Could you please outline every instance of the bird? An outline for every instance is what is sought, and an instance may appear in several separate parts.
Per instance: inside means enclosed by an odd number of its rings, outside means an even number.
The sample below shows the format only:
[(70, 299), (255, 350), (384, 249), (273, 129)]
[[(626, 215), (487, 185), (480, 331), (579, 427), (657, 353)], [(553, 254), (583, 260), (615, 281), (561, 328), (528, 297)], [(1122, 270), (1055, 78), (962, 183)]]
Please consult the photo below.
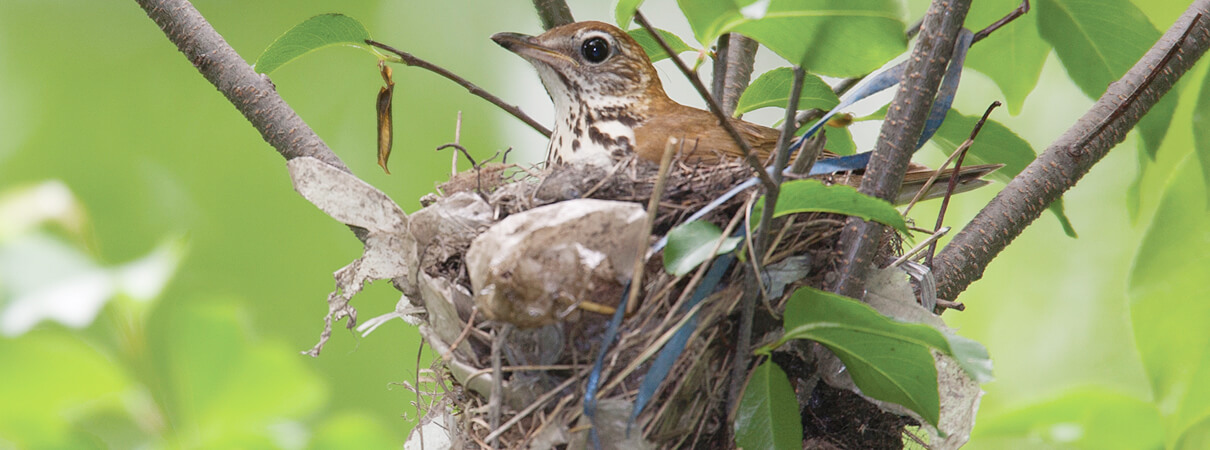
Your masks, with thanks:
[[(521, 57), (534, 66), (555, 107), (555, 122), (547, 150), (549, 164), (581, 164), (607, 166), (632, 154), (645, 161), (658, 162), (670, 137), (688, 143), (680, 156), (686, 161), (707, 164), (743, 156), (742, 150), (713, 113), (676, 102), (667, 95), (654, 66), (642, 47), (624, 31), (612, 25), (597, 21), (583, 21), (555, 27), (537, 36), (508, 32), (495, 33), (491, 38), (497, 44)], [(737, 118), (727, 118), (762, 162), (775, 150), (780, 131)], [(1003, 165), (991, 164), (961, 167), (957, 193), (988, 184), (984, 177)], [(906, 203), (935, 171), (925, 166), (912, 163), (896, 203)], [(925, 198), (943, 195), (952, 169), (939, 175), (936, 183)], [(847, 184), (860, 185), (860, 175), (843, 178)], [(820, 157), (836, 156), (826, 151)]]

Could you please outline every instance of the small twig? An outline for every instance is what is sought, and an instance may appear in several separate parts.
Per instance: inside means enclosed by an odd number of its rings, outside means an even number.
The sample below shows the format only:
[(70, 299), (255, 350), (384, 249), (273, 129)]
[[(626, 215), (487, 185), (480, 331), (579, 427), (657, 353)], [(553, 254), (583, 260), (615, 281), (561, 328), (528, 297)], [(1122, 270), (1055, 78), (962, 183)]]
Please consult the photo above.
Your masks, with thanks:
[(964, 311), (966, 306), (962, 303), (938, 298), (937, 301), (937, 307), (948, 309), (953, 309), (959, 311)]
[[(969, 147), (973, 145), (974, 141), (991, 113), (994, 109), (1002, 105), (999, 101), (994, 101), (987, 109), (982, 117), (973, 128), (969, 136), (947, 159), (943, 164), (937, 168), (919, 191), (914, 196), (905, 209), (902, 215), (907, 216), (910, 211), (918, 201), (926, 195), (936, 180), (955, 159), (958, 159), (968, 151)], [(951, 173), (951, 180), (950, 193), (955, 187), (954, 182), (959, 176), (960, 162)], [(947, 200), (950, 194), (946, 193)]]
[(1027, 13), (1030, 9), (1029, 0), (1024, 0), (1021, 4), (1007, 15), (981, 30), (973, 35), (972, 40), (972, 44), (985, 38), (1003, 26), (1011, 22), (1017, 18)]
[[(462, 123), (462, 111), (460, 110), (457, 114), (454, 143), (460, 145), (460, 138)], [(455, 176), (458, 172), (457, 167), (457, 153), (453, 153), (451, 161), (451, 177)], [(469, 154), (467, 154), (468, 160), (470, 160)], [(462, 153), (466, 154), (465, 149)], [(471, 160), (471, 161), (473, 165), (473, 160)]]
[(677, 138), (670, 137), (667, 141), (661, 160), (657, 176), (647, 208), (647, 215), (643, 230), (640, 248), (636, 253), (631, 280), (626, 315), (633, 314), (637, 307), (637, 299), (642, 289), (643, 276), (647, 258), (646, 246), (656, 221), (659, 204), (664, 190), (671, 161), (679, 142)]
[(891, 263), (888, 267), (896, 267), (911, 259), (911, 257), (923, 250), (927, 246), (929, 246), (948, 233), (952, 229), (949, 227), (941, 227), (922, 242), (918, 244)]
[(467, 80), (441, 67), (426, 61), (406, 52), (394, 48), (388, 45), (371, 40), (365, 40), (367, 44), (395, 54), (400, 58), (399, 62), (409, 66), (422, 68), (428, 70), (456, 83), (466, 89), (472, 94), (484, 99), (524, 122), (546, 137), (550, 137), (551, 131), (526, 114), (517, 107), (507, 103)]
[(463, 146), (455, 142), (453, 143), (447, 143), (437, 147), (435, 151), (439, 151), (448, 148), (455, 148), (465, 156), (474, 168), (478, 168), (479, 166), (470, 154), (468, 150)]
[(826, 144), (826, 135), (821, 128), (821, 132), (809, 138), (801, 144), (796, 158), (791, 168), (791, 173), (802, 175), (808, 174), (822, 152)]
[[(743, 207), (744, 217), (744, 229), (745, 247), (748, 253), (751, 266), (753, 273), (758, 274), (756, 278), (756, 283), (762, 299), (768, 302), (768, 293), (760, 276), (759, 278), (761, 261), (758, 257), (757, 250), (752, 237), (755, 233), (749, 227), (752, 222), (751, 213), (756, 196), (750, 196), (748, 200)], [(741, 313), (741, 324), (744, 317)]]
[(503, 424), (496, 428), (486, 437), (488, 441), (494, 440), (511, 427), (540, 407), (584, 376), (590, 369), (585, 369), (570, 377), (565, 381), (536, 399), (534, 402), (519, 412)]
[[(746, 162), (751, 166), (757, 177), (767, 189), (772, 189), (775, 184), (770, 176), (758, 160), (747, 141), (743, 139), (728, 117), (721, 109), (718, 103), (710, 94), (698, 76), (686, 66), (684, 62), (677, 56), (669, 57), (693, 85), (700, 95), (706, 102), (712, 112), (740, 149)], [(674, 51), (654, 29), (641, 12), (636, 11), (634, 18), (636, 22), (645, 28), (656, 42), (670, 55), (677, 55)]]
[[(420, 381), (421, 365), (420, 363), (422, 358), (424, 345), (423, 342), (418, 347), (416, 362), (416, 368), (415, 373), (416, 385), (413, 389), (416, 395), (416, 407), (418, 416), (417, 419), (418, 423), (424, 416), (426, 411), (422, 411), (422, 398), (420, 390)], [(422, 435), (420, 441), (421, 448), (424, 448), (424, 440)], [(423, 435), (423, 433), (419, 433), (418, 434)]]
[[(755, 251), (759, 254), (764, 254), (769, 242), (769, 235), (775, 207), (780, 193), (780, 185), (783, 180), (783, 172), (789, 160), (790, 146), (796, 127), (790, 126), (784, 126), (777, 141), (776, 152), (772, 174), (773, 185), (767, 189), (765, 202), (755, 240), (758, 247)], [(793, 123), (800, 97), (805, 77), (805, 70), (800, 66), (794, 66), (794, 79), (791, 89), (788, 104), (785, 110), (784, 119), (787, 124)]]
[(449, 361), (453, 357), (453, 353), (458, 346), (467, 338), (474, 327), (474, 323), (478, 310), (478, 306), (475, 304), (472, 308), (471, 313), (463, 330), (457, 338), (449, 345), (449, 349), (447, 352), (440, 355), (444, 361)]
[[(492, 340), (492, 344), (490, 358), (493, 372), (491, 393), (489, 399), (489, 418), (490, 428), (494, 430), (498, 429), (500, 418), (502, 411), (503, 385), (502, 358), (502, 344), (507, 338), (512, 325), (506, 323), (501, 327), (499, 331)], [(497, 444), (496, 439), (499, 435), (489, 435), (486, 440), (493, 448), (497, 448)]]
[[(976, 124), (967, 140), (963, 144), (964, 147), (956, 160), (951, 177), (948, 184), (946, 193), (942, 201), (936, 222), (935, 229), (941, 230), (945, 214), (952, 195), (956, 188), (962, 164), (970, 146), (967, 142), (973, 143), (982, 127), (994, 109), (1002, 105), (999, 101), (994, 101), (987, 109), (984, 114)], [(931, 266), (936, 247), (935, 239), (930, 245), (927, 257), (926, 265)]]
[(609, 171), (602, 177), (602, 179), (589, 189), (582, 195), (582, 198), (590, 198), (593, 194), (607, 183), (617, 172), (622, 166), (629, 164), (634, 157), (634, 154), (621, 159), (611, 167)]

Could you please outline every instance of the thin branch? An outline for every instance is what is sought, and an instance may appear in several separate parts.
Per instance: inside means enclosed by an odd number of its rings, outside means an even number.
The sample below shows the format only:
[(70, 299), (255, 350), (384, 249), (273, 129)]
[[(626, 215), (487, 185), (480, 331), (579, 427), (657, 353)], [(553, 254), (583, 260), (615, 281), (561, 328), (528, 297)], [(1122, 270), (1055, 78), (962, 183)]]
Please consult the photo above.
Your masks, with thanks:
[(1024, 15), (1030, 10), (1029, 0), (1024, 0), (1021, 4), (1007, 15), (981, 30), (973, 35), (972, 40), (972, 45), (987, 37), (994, 32), (1003, 26)]
[[(689, 69), (679, 57), (673, 56), (670, 58), (678, 68), (691, 83), (706, 102), (710, 110), (719, 120), (721, 125), (728, 133), (741, 150), (745, 160), (751, 167), (762, 184), (768, 191), (775, 188), (772, 179), (758, 160), (747, 141), (742, 138), (727, 116), (721, 109), (718, 103), (710, 94), (695, 72)], [(669, 55), (676, 55), (676, 53), (655, 30), (641, 12), (636, 11), (634, 18), (636, 22), (645, 28), (653, 38), (665, 51)]]
[(533, 0), (533, 4), (544, 29), (548, 30), (558, 26), (569, 24), (575, 21), (565, 0)]
[(735, 111), (738, 101), (751, 79), (758, 43), (754, 40), (737, 33), (725, 33), (719, 40), (719, 45), (713, 68), (713, 77), (712, 90), (714, 97), (720, 100), (720, 106), (725, 114), (730, 115)]
[(1210, 45), (1210, 0), (1196, 0), (1188, 9), (1144, 56), (1119, 80), (1111, 85), (1092, 108), (1014, 179), (939, 253), (934, 262), (939, 297), (953, 299), (974, 281), (980, 278), (989, 262), (1014, 239), (1053, 202), (1080, 179), (1118, 143), (1122, 141), (1140, 119), (1198, 60)]
[(249, 121), (261, 134), (263, 138), (288, 160), (303, 156), (316, 158), (345, 172), (350, 170), (280, 96), (267, 76), (255, 72), (187, 0), (135, 0), (206, 79), (212, 83)]
[[(958, 155), (947, 188), (946, 192), (939, 210), (934, 229), (941, 230), (944, 222), (944, 218), (950, 201), (955, 190), (960, 176), (962, 165), (970, 147), (993, 111), (996, 108), (1002, 105), (1000, 101), (994, 101), (985, 111), (985, 112), (973, 128), (969, 136), (955, 153)], [(934, 258), (936, 247), (935, 240), (929, 247), (929, 251), (926, 257), (926, 265), (931, 266)]]
[[(789, 160), (789, 147), (796, 127), (785, 127), (781, 130), (777, 143), (772, 176), (775, 188), (766, 191), (766, 198), (755, 240), (757, 244), (757, 254), (764, 254), (769, 242), (769, 231), (772, 222), (774, 210), (779, 197), (780, 185), (783, 180), (783, 172)], [(794, 76), (784, 120), (788, 123), (793, 120), (798, 106), (805, 77), (805, 70), (800, 65), (793, 68)], [(760, 265), (764, 261), (754, 261)]]
[[(956, 38), (970, 5), (970, 0), (934, 0), (924, 18), (917, 44), (907, 62), (904, 79), (900, 85), (900, 89), (890, 106), (877, 143), (865, 172), (859, 192), (887, 200), (893, 199), (899, 189), (950, 58)], [(852, 217), (847, 220), (840, 239), (840, 249), (843, 260), (838, 281), (834, 288), (835, 292), (859, 299), (863, 295), (866, 275), (872, 267), (873, 257), (885, 230), (881, 224)]]
[(550, 137), (551, 131), (513, 105), (507, 103), (474, 84), (448, 70), (403, 51), (394, 48), (388, 45), (372, 40), (365, 40), (367, 44), (384, 50), (393, 53), (398, 56), (403, 64), (424, 69), (437, 74), (465, 88), (472, 94), (480, 97), (516, 117), (546, 137)]

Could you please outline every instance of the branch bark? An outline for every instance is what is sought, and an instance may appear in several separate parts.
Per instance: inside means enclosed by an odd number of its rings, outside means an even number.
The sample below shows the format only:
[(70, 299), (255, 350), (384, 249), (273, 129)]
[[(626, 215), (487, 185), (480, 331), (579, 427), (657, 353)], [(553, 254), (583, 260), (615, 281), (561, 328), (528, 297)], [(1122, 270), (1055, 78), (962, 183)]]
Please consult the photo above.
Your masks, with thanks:
[(548, 30), (555, 27), (571, 23), (575, 21), (565, 0), (533, 0), (534, 7), (538, 15), (544, 29)]
[(1093, 107), (999, 193), (942, 251), (934, 260), (938, 297), (953, 299), (974, 281), (980, 278), (989, 263), (1052, 203), (1077, 182), (1118, 143), (1122, 141), (1140, 119), (1198, 60), (1210, 45), (1210, 0), (1199, 0), (1194, 2), (1150, 50), (1119, 80), (1111, 85)]
[(739, 99), (751, 79), (758, 42), (737, 33), (726, 33), (719, 40), (719, 46), (713, 67), (712, 95), (720, 101), (720, 106), (725, 114), (730, 115), (735, 111)]
[(187, 0), (135, 0), (187, 58), (252, 124), (261, 134), (264, 140), (273, 146), (287, 160), (305, 156), (313, 157), (346, 172), (350, 170), (277, 93), (273, 84), (267, 76), (256, 73)]
[[(899, 189), (948, 63), (957, 34), (961, 28), (970, 5), (970, 0), (934, 0), (924, 18), (920, 36), (909, 58), (899, 92), (891, 104), (880, 132), (880, 136), (864, 175), (859, 192), (887, 200), (892, 199)], [(837, 282), (833, 289), (837, 293), (859, 299), (863, 295), (866, 275), (872, 267), (872, 259), (884, 233), (884, 226), (875, 222), (869, 222), (853, 217), (848, 219), (840, 238), (843, 262)]]

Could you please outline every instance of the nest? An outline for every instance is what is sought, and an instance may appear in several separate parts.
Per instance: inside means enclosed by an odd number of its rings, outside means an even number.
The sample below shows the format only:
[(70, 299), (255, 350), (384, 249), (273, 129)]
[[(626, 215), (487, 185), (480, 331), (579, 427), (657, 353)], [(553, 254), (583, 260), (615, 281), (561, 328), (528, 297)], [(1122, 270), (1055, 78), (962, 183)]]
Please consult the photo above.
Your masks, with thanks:
[[(656, 183), (658, 167), (629, 159), (607, 169), (572, 167), (541, 171), (492, 166), (461, 174), (441, 187), (443, 193), (425, 198), (426, 208), (412, 216), (411, 230), (419, 244), (419, 289), (427, 314), (420, 333), (440, 356), (422, 381), (424, 419), (418, 432), (432, 443), (435, 428), (448, 432), (454, 447), (583, 448), (591, 422), (584, 415), (584, 394), (589, 372), (600, 348), (610, 315), (625, 290), (606, 277), (585, 282), (578, 296), (549, 306), (555, 320), (511, 323), (509, 317), (494, 317), (476, 303), (466, 252), (481, 231), (507, 217), (569, 199), (588, 198), (638, 203), (644, 210)], [(605, 448), (732, 448), (732, 390), (743, 385), (732, 377), (741, 298), (769, 281), (754, 280), (749, 269), (733, 267), (717, 290), (697, 306), (698, 327), (661, 388), (628, 431), (632, 403), (649, 362), (687, 316), (686, 300), (700, 277), (666, 274), (658, 254), (645, 261), (637, 308), (624, 319), (617, 341), (607, 348), (595, 424)], [(774, 353), (774, 360), (787, 371), (799, 397), (807, 444), (827, 448), (882, 448), (903, 446), (903, 428), (913, 420), (885, 413), (856, 394), (819, 383), (819, 348), (808, 342), (798, 342)], [(815, 212), (790, 217), (773, 224), (773, 244), (764, 259), (766, 266), (795, 265), (805, 272), (765, 304), (758, 303), (753, 329), (754, 343), (770, 340), (781, 331), (780, 316), (786, 298), (796, 285), (825, 286), (839, 264), (836, 245), (844, 217)], [(676, 161), (671, 165), (648, 244), (725, 191), (750, 177), (750, 168), (740, 162), (702, 167)], [(741, 194), (704, 218), (722, 227), (743, 222), (744, 207), (756, 194)], [(900, 243), (891, 232), (884, 243), (883, 254), (897, 253)]]

